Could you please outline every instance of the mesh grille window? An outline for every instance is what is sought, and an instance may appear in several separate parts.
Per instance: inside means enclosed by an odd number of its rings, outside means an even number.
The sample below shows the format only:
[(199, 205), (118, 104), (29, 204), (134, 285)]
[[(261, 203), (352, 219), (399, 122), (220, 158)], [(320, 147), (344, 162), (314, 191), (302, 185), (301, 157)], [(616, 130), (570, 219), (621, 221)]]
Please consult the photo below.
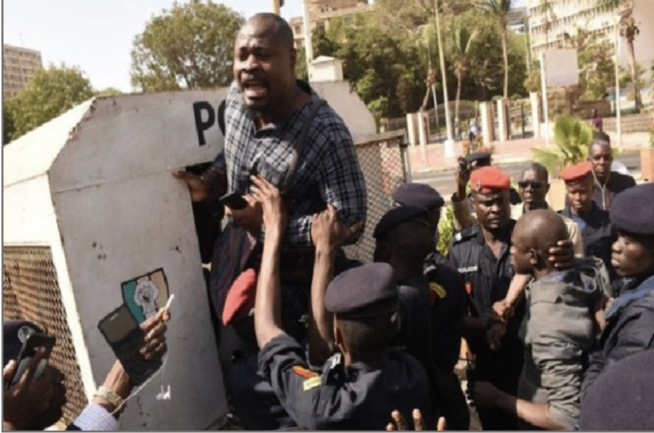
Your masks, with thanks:
[(357, 244), (345, 247), (345, 252), (349, 258), (356, 259), (366, 263), (372, 262), (375, 244), (372, 234), (376, 225), (384, 214), (393, 207), (392, 192), (400, 185), (406, 183), (406, 151), (401, 145), (403, 137), (391, 133), (389, 138), (380, 137), (376, 140), (357, 144), (356, 149), (358, 159), (365, 179), (367, 191), (367, 216), (365, 230)]
[(71, 334), (66, 318), (50, 248), (46, 247), (5, 247), (3, 249), (3, 320), (22, 319), (32, 321), (44, 329), (47, 333), (56, 337), (56, 343), (52, 352), (49, 363), (60, 370), (65, 376), (65, 382), (67, 403), (63, 411), (63, 418), (59, 421), (67, 425), (75, 419), (87, 403)]

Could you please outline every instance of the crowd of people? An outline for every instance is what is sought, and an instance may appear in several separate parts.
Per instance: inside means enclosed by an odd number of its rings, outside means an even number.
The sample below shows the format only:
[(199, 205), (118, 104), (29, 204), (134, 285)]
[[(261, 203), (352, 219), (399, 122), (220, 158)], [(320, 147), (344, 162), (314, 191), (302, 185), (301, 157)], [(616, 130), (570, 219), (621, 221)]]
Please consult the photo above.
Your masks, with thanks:
[[(234, 80), (224, 104), (225, 149), (204, 173), (178, 172), (174, 175), (188, 185), (193, 202), (219, 202), (227, 195), (243, 197), (243, 206), (225, 205), (228, 224), (216, 240), (209, 289), (226, 392), (234, 419), (245, 429), (469, 430), (473, 405), (484, 430), (547, 429), (654, 429), (654, 414), (649, 407), (654, 386), (654, 184), (635, 185), (633, 178), (611, 171), (612, 153), (608, 135), (597, 133), (587, 160), (559, 173), (566, 186), (566, 208), (558, 214), (546, 203), (550, 174), (540, 163), (526, 165), (514, 190), (509, 176), (491, 162), (491, 154), (477, 153), (463, 159), (455, 174), (456, 191), (451, 198), (457, 227), (447, 257), (437, 252), (438, 226), (445, 200), (432, 186), (416, 183), (403, 184), (392, 193), (393, 205), (374, 227), (374, 261), (366, 264), (347, 258), (342, 248), (361, 239), (367, 214), (366, 186), (347, 126), (331, 107), (294, 74), (296, 58), (291, 28), (275, 14), (257, 14), (243, 25), (234, 44)], [(62, 376), (52, 368), (37, 376), (38, 354), (15, 386), (8, 383), (16, 367), (19, 328), (35, 324), (4, 322), (4, 427), (10, 429), (41, 429), (53, 423), (62, 404), (52, 397)], [(118, 360), (99, 393), (69, 429), (118, 429), (117, 417), (133, 386)], [(161, 357), (166, 349), (164, 334), (168, 313), (164, 310), (143, 325), (147, 337), (140, 352), (145, 357)], [(467, 342), (467, 388), (465, 392), (454, 368), (460, 359), (462, 338)]]

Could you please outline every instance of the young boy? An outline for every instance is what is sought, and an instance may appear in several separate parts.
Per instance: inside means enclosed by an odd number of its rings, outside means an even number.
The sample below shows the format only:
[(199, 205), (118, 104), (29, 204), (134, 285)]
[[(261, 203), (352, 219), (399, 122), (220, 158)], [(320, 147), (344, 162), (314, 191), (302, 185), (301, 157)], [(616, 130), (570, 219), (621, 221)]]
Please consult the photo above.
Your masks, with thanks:
[(561, 217), (551, 210), (535, 210), (527, 213), (518, 221), (513, 232), (511, 252), (513, 266), (516, 272), (530, 275), (534, 278), (527, 291), (527, 311), (521, 332), (525, 342), (525, 362), (519, 382), (517, 398), (499, 390), (490, 384), (482, 382), (473, 385), (472, 393), (478, 406), (497, 408), (518, 416), (521, 429), (532, 427), (553, 430), (573, 429), (579, 414), (579, 398), (583, 374), (583, 359), (595, 342), (593, 314), (595, 305), (602, 294), (591, 279), (572, 269), (558, 270), (548, 261), (548, 249), (569, 236), (566, 227)]

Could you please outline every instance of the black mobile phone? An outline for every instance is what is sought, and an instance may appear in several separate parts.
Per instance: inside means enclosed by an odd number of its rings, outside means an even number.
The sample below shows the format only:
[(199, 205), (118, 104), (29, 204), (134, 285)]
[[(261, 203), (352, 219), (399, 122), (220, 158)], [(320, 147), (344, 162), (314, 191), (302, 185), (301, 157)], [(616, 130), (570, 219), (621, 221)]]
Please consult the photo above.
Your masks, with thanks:
[(162, 364), (161, 359), (151, 360), (147, 360), (138, 352), (143, 345), (145, 334), (136, 320), (125, 305), (121, 305), (120, 307), (113, 311), (98, 323), (98, 327), (105, 338), (111, 347), (116, 356), (127, 372), (134, 385), (138, 386), (145, 382)]
[(235, 192), (233, 193), (229, 193), (221, 197), (219, 200), (222, 204), (232, 209), (237, 210), (241, 210), (247, 207), (248, 203), (243, 197), (243, 196)]
[(14, 373), (10, 382), (13, 385), (18, 382), (28, 367), (32, 359), (40, 348), (45, 348), (45, 355), (39, 364), (33, 378), (36, 379), (42, 374), (47, 364), (54, 345), (56, 341), (56, 337), (50, 335), (35, 333), (33, 333), (25, 340), (17, 358), (18, 366)]

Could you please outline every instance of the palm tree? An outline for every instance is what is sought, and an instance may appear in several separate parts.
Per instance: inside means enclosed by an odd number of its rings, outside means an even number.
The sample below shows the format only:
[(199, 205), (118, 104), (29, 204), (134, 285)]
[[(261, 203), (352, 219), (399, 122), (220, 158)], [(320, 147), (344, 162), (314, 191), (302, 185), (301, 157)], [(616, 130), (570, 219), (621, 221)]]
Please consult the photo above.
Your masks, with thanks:
[(593, 131), (591, 127), (588, 123), (567, 115), (562, 115), (555, 120), (554, 133), (554, 138), (555, 146), (551, 148), (532, 148), (532, 153), (534, 160), (544, 165), (548, 170), (551, 173), (577, 163), (586, 161), (588, 156), (588, 150), (593, 138)]
[(508, 20), (507, 16), (512, 6), (512, 0), (485, 0), (482, 6), (484, 10), (495, 18), (498, 24), (501, 36), (503, 53), (504, 73), (504, 77), (503, 98), (508, 101), (509, 68), (507, 43), (508, 35)]
[[(539, 7), (540, 13), (543, 14), (543, 20), (545, 27), (545, 49), (547, 49), (549, 42), (549, 31), (551, 27), (551, 23), (556, 20), (550, 0), (541, 0)], [(555, 17), (552, 20), (551, 16)]]
[(636, 60), (634, 42), (635, 38), (639, 35), (640, 29), (633, 16), (633, 0), (599, 0), (599, 5), (603, 6), (607, 6), (611, 8), (620, 8), (619, 13), (620, 14), (619, 29), (620, 35), (626, 40), (633, 88), (635, 105), (636, 111), (640, 111), (643, 107), (642, 98), (640, 94), (639, 83), (639, 78), (637, 72)]
[(455, 104), (455, 119), (459, 119), (459, 106), (462, 84), (464, 75), (470, 64), (470, 53), (472, 44), (478, 36), (480, 30), (476, 29), (471, 31), (459, 22), (455, 27), (453, 33), (453, 42), (451, 46), (452, 51), (450, 55), (453, 63), (454, 69), (457, 79), (457, 90)]

